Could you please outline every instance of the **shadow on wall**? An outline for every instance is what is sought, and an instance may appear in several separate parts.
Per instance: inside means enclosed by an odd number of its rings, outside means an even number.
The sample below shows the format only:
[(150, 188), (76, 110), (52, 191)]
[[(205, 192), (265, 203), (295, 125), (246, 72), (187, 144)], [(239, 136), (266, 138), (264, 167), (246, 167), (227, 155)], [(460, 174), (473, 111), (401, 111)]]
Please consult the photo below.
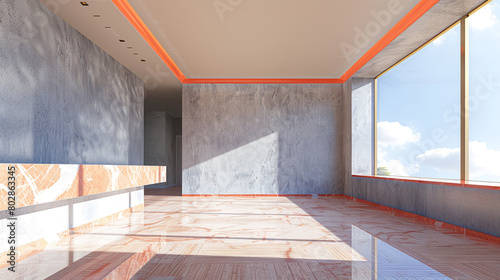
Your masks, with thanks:
[(0, 2), (0, 17), (2, 21), (0, 28), (1, 39), (0, 59), (5, 67), (0, 68), (1, 96), (0, 115), (2, 120), (0, 127), (0, 157), (3, 162), (30, 163), (117, 164), (143, 164), (143, 109), (144, 91), (142, 81), (37, 1), (20, 0)]
[(176, 129), (176, 120), (166, 112), (162, 111), (158, 112), (156, 111), (152, 112), (145, 112), (144, 119), (144, 165), (165, 166), (167, 167), (167, 181), (165, 187), (175, 185), (176, 181)]
[(250, 85), (184, 85), (183, 94), (183, 194), (263, 194), (267, 193), (296, 194), (325, 193), (339, 192), (342, 184), (342, 113), (343, 108), (342, 85)]

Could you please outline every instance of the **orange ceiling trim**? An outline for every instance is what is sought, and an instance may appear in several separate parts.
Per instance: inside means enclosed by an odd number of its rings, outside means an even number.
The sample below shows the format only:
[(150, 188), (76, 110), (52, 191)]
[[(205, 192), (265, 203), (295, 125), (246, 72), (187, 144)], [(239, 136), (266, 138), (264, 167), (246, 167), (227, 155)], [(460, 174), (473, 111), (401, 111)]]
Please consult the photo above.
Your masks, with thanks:
[(111, 0), (115, 5), (150, 46), (169, 68), (182, 84), (186, 78), (184, 75), (153, 34), (139, 16), (127, 0)]
[(402, 19), (356, 62), (338, 79), (306, 79), (302, 78), (288, 79), (243, 79), (239, 78), (221, 79), (187, 79), (175, 63), (130, 4), (127, 0), (111, 0), (145, 40), (166, 64), (178, 79), (181, 83), (192, 84), (202, 83), (209, 84), (223, 83), (227, 84), (231, 83), (256, 84), (336, 84), (345, 82), (370, 60), (389, 44), (423, 15), (436, 4), (440, 0), (422, 0), (407, 14)]
[(340, 83), (344, 83), (339, 79), (305, 79), (303, 78), (299, 79), (294, 79), (186, 79), (183, 83), (190, 84), (208, 84), (212, 83), (217, 84), (325, 84)]
[(356, 62), (342, 75), (340, 79), (345, 82), (370, 60), (402, 33), (423, 15), (437, 3), (440, 1), (438, 0), (422, 0), (407, 14), (367, 52)]

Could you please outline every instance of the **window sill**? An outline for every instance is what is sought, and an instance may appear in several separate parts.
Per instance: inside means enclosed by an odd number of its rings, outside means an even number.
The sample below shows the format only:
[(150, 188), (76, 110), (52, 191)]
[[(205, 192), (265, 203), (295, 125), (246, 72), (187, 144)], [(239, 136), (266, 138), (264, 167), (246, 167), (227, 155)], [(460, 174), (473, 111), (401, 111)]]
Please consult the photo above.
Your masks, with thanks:
[(373, 176), (361, 175), (352, 175), (352, 177), (363, 178), (367, 178), (385, 180), (399, 181), (408, 182), (428, 184), (442, 185), (458, 187), (473, 188), (479, 189), (500, 190), (500, 183), (492, 182), (468, 181), (459, 180), (441, 179), (431, 179), (411, 177), (382, 176), (378, 175)]

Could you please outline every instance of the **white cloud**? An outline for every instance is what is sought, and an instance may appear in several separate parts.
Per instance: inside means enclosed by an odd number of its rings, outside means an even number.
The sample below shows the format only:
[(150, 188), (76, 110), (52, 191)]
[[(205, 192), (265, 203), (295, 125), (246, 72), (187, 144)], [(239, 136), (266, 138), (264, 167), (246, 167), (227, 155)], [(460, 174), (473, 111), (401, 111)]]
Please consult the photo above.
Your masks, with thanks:
[(446, 34), (444, 34), (440, 36), (439, 37), (432, 41), (432, 45), (433, 44), (437, 46), (441, 45), (443, 43), (444, 37), (445, 39)]
[(390, 173), (390, 175), (395, 176), (409, 176), (410, 174), (407, 167), (403, 166), (405, 165), (398, 160), (392, 159), (390, 160), (385, 162), (381, 162), (379, 165), (387, 168)]
[(420, 165), (428, 167), (431, 167), (440, 171), (456, 171), (460, 170), (460, 148), (438, 148), (425, 151), (425, 153), (418, 155), (417, 159)]
[[(482, 142), (474, 141), (469, 144), (470, 157), (469, 168), (469, 176), (471, 180), (479, 180), (482, 178), (487, 177), (488, 179), (497, 178), (496, 180), (500, 180), (500, 151), (489, 149), (486, 143)], [(424, 153), (417, 156), (417, 159), (420, 166), (426, 166), (434, 168), (440, 171), (456, 171), (460, 170), (460, 148), (438, 148), (429, 150)]]
[(494, 150), (488, 148), (486, 143), (482, 142), (474, 141), (469, 144), (470, 154), (470, 162), (469, 175), (470, 179), (478, 179), (484, 176), (495, 177), (500, 181), (500, 151)]
[[(386, 167), (393, 176), (411, 176), (419, 171), (421, 167), (428, 167), (443, 172), (458, 172), (460, 169), (460, 148), (438, 148), (428, 150), (416, 157), (417, 162), (413, 164), (406, 163), (388, 156), (388, 147), (402, 147), (409, 143), (417, 143), (420, 139), (420, 134), (415, 132), (409, 127), (402, 125), (398, 122), (380, 122), (377, 124), (378, 134), (378, 161), (377, 165), (380, 167)], [(485, 142), (472, 141), (469, 145), (470, 154), (469, 173), (470, 180), (491, 180), (500, 181), (500, 151), (489, 148)]]
[(489, 4), (479, 10), (470, 17), (469, 18), (469, 24), (471, 28), (478, 30), (483, 30), (488, 28), (494, 25), (498, 22), (498, 17), (494, 14), (493, 10), (494, 4)]
[(378, 160), (377, 165), (379, 167), (386, 167), (388, 171), (389, 171), (391, 176), (410, 176), (415, 173), (418, 172), (418, 165), (407, 166), (400, 161), (395, 159), (387, 159), (387, 153), (384, 149), (380, 148), (377, 151), (377, 156)]
[(378, 145), (381, 147), (397, 147), (403, 146), (408, 143), (414, 143), (418, 142), (420, 138), (420, 134), (415, 132), (409, 127), (401, 125), (399, 122), (389, 122), (385, 121), (377, 123)]
[(410, 176), (418, 171), (418, 165), (414, 165), (408, 166), (399, 160), (395, 159), (389, 158), (385, 149), (391, 147), (402, 147), (409, 143), (417, 143), (420, 139), (420, 134), (415, 132), (409, 127), (402, 125), (398, 122), (389, 122), (385, 121), (377, 123), (377, 139), (378, 148), (377, 155), (378, 161), (377, 165), (380, 167), (386, 167), (390, 173), (390, 175), (397, 176)]

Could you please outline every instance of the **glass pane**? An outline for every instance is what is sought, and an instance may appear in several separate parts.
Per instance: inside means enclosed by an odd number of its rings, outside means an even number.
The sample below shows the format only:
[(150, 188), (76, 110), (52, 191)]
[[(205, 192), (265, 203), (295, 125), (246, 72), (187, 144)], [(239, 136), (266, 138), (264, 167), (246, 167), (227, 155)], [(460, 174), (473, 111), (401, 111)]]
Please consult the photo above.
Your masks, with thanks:
[(378, 98), (377, 111), (377, 163), (380, 175), (388, 174), (396, 176), (404, 176), (434, 178), (459, 179), (460, 175), (460, 119), (459, 115), (460, 107), (460, 25), (457, 25), (413, 55), (399, 64), (377, 79), (377, 94)]
[(500, 181), (500, 64), (500, 1), (493, 1), (469, 17), (470, 57), (469, 120), (469, 162), (469, 176), (470, 180), (493, 181)]

